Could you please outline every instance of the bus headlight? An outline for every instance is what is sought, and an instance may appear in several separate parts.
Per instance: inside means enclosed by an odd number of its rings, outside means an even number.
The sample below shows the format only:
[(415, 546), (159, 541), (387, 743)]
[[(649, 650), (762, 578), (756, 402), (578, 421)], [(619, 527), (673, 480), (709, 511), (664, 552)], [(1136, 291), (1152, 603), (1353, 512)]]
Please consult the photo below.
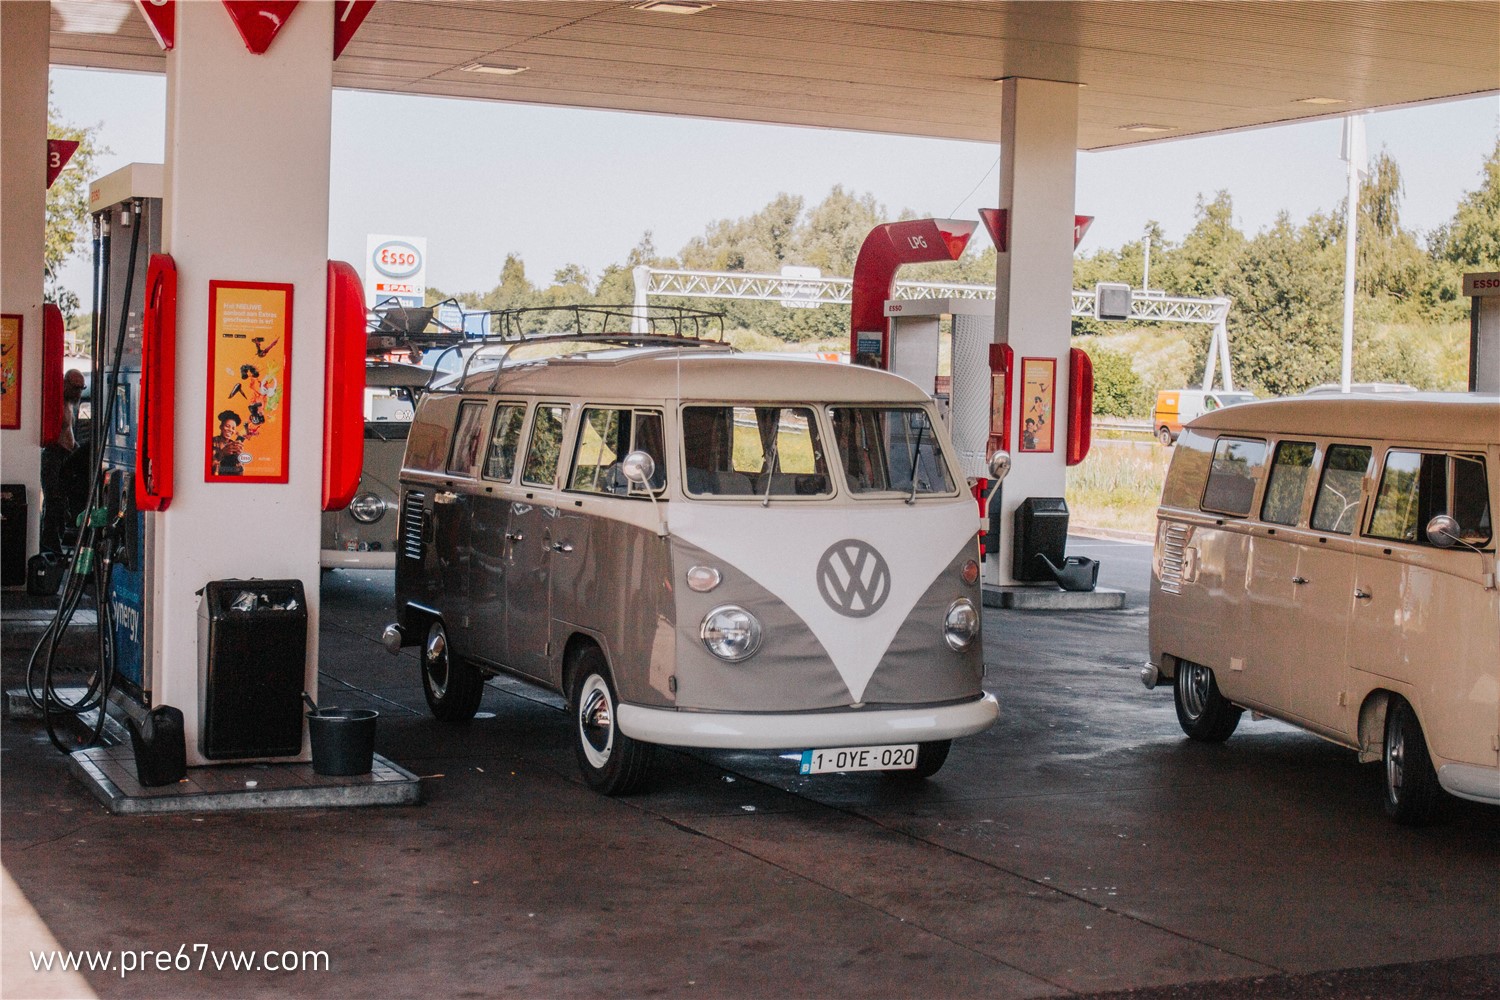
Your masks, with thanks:
[(758, 650), (762, 636), (762, 625), (755, 616), (743, 608), (732, 605), (724, 605), (714, 609), (706, 615), (701, 626), (700, 635), (705, 646), (715, 656), (726, 661), (737, 662), (749, 658)]
[(955, 652), (961, 652), (969, 648), (980, 633), (980, 622), (979, 615), (973, 603), (966, 598), (960, 598), (951, 604), (945, 617), (943, 632), (945, 641)]
[(387, 505), (383, 499), (374, 493), (363, 493), (354, 497), (349, 504), (348, 511), (355, 520), (365, 524), (372, 524), (380, 520), (386, 511)]

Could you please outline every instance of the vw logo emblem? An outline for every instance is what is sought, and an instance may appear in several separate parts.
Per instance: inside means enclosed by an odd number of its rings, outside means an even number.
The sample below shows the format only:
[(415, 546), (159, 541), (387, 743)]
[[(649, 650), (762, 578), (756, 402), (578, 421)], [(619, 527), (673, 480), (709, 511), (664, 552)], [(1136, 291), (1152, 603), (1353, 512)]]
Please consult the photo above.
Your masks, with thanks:
[(818, 561), (816, 573), (819, 592), (827, 604), (836, 612), (846, 617), (861, 618), (872, 615), (883, 606), (891, 591), (891, 577), (889, 566), (879, 552), (866, 542), (856, 539), (844, 539), (830, 546)]

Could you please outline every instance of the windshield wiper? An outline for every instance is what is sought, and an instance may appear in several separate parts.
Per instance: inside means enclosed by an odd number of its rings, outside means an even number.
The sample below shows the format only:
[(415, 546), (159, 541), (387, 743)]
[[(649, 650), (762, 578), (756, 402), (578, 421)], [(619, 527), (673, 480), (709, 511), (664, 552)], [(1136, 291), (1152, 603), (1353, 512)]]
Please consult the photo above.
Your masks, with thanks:
[(911, 491), (906, 501), (907, 505), (914, 504), (918, 488), (918, 470), (920, 458), (920, 450), (927, 423), (925, 419), (920, 426), (916, 441), (916, 445), (910, 454), (911, 470)]

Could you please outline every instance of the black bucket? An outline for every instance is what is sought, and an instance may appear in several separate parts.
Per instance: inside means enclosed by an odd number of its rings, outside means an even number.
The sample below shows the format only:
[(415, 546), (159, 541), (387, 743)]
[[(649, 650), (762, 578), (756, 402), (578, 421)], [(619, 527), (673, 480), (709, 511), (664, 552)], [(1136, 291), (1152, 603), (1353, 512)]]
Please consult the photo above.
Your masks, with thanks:
[(379, 713), (372, 710), (329, 707), (307, 712), (314, 772), (327, 776), (350, 776), (367, 774), (372, 770), (376, 723)]

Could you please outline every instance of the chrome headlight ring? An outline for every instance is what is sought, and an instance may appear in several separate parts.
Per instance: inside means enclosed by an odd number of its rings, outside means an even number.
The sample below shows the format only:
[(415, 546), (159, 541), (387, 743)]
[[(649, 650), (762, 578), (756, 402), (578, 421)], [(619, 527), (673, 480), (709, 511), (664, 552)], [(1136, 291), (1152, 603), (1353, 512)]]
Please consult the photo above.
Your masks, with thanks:
[(972, 601), (966, 598), (959, 598), (950, 604), (943, 623), (943, 636), (949, 647), (956, 652), (962, 652), (968, 649), (980, 635), (980, 616)]
[(763, 632), (761, 623), (750, 611), (736, 605), (724, 605), (715, 608), (706, 614), (700, 629), (700, 636), (705, 646), (715, 657), (731, 662), (745, 661), (756, 653), (761, 643)]

